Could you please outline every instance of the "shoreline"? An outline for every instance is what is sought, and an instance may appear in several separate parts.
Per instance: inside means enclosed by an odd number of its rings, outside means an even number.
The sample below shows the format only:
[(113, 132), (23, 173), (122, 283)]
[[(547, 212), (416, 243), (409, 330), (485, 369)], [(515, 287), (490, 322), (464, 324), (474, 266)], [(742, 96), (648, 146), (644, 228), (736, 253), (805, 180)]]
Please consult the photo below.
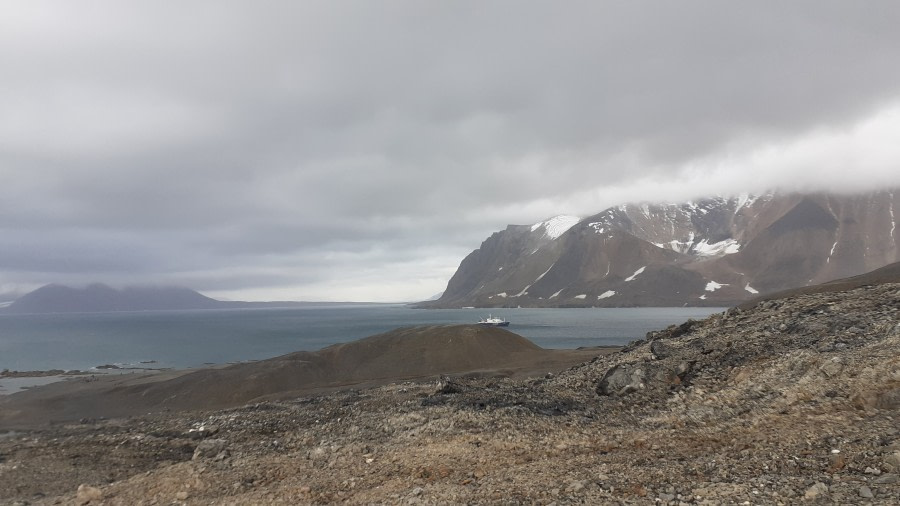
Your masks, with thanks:
[(98, 381), (102, 378), (112, 376), (120, 376), (136, 374), (148, 375), (172, 370), (169, 368), (107, 367), (99, 366), (94, 370), (62, 370), (58, 369), (19, 371), (12, 371), (6, 370), (0, 371), (0, 398), (35, 388), (41, 387), (59, 382), (76, 381), (87, 383)]
[[(201, 366), (181, 368), (175, 367), (155, 367), (123, 366), (112, 364), (99, 365), (86, 370), (82, 369), (73, 369), (69, 370), (59, 369), (16, 370), (4, 369), (0, 370), (0, 398), (35, 388), (55, 383), (79, 379), (86, 383), (94, 382), (106, 377), (128, 375), (136, 373), (147, 376), (166, 372), (185, 373), (222, 368), (242, 364), (258, 363), (267, 359), (248, 359), (241, 361), (232, 361), (224, 363), (205, 363)], [(575, 353), (590, 353), (595, 351), (599, 354), (608, 354), (622, 349), (625, 345), (600, 345), (596, 346), (583, 346), (575, 348), (544, 348), (545, 351), (560, 353), (570, 352)], [(521, 377), (530, 375), (519, 371), (509, 371), (512, 376)], [(139, 363), (144, 364), (155, 364), (156, 360)], [(352, 383), (338, 388), (352, 388)], [(468, 374), (476, 373), (480, 371), (472, 371)], [(399, 380), (414, 378), (397, 378)]]

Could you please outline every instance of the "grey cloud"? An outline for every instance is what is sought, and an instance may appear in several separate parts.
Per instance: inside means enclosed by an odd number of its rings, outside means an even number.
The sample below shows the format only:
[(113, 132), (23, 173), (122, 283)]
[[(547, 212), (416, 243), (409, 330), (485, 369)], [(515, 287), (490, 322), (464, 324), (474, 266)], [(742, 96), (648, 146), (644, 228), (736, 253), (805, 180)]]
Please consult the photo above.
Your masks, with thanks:
[[(667, 183), (677, 186), (696, 161), (731, 153), (735, 146), (765, 146), (800, 138), (820, 128), (842, 129), (900, 100), (899, 8), (894, 2), (690, 3), (608, 2), (524, 3), (511, 1), (426, 4), (415, 2), (184, 2), (177, 4), (95, 2), (76, 5), (27, 3), (11, 8), (0, 24), (0, 67), (6, 69), (0, 92), (0, 168), (0, 228), (42, 237), (18, 243), (0, 255), (0, 283), (20, 273), (56, 275), (54, 251), (70, 251), (72, 270), (112, 277), (124, 271), (193, 280), (227, 291), (230, 279), (238, 286), (312, 282), (350, 267), (321, 260), (346, 253), (365, 265), (377, 265), (427, 247), (463, 252), (509, 221), (523, 223), (562, 211), (574, 194), (631, 185), (649, 178), (660, 184), (649, 193), (665, 196)], [(816, 177), (799, 169), (784, 174), (785, 181)], [(286, 272), (283, 277), (253, 270), (255, 264)], [(353, 256), (380, 247), (386, 255)], [(115, 259), (102, 256), (121, 247)]]

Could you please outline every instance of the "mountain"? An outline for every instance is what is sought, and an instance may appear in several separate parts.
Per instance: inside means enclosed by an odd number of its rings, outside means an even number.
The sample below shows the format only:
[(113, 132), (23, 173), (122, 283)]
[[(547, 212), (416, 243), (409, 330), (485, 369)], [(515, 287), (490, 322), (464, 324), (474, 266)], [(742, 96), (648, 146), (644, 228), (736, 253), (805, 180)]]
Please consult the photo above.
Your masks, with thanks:
[(103, 284), (96, 283), (83, 288), (76, 288), (55, 284), (47, 285), (22, 296), (11, 303), (0, 307), (0, 313), (13, 314), (134, 311), (181, 310), (261, 308), (278, 308), (347, 305), (368, 305), (373, 303), (345, 302), (311, 302), (279, 301), (263, 302), (221, 301), (207, 297), (191, 289), (178, 287), (130, 287), (118, 290)]
[(17, 299), (4, 310), (8, 313), (62, 313), (155, 310), (212, 309), (223, 307), (226, 303), (210, 298), (190, 289), (174, 287), (132, 287), (118, 290), (102, 284), (93, 284), (83, 288), (74, 288), (61, 285), (52, 284), (44, 286)]
[(721, 306), (737, 304), (761, 295), (860, 274), (900, 260), (894, 211), (900, 192), (882, 191), (855, 195), (821, 194), (770, 194), (757, 196), (719, 197), (677, 204), (630, 204), (610, 208), (587, 218), (560, 217), (530, 226), (512, 225), (492, 235), (463, 260), (440, 300), (421, 303), (419, 307), (540, 307)]

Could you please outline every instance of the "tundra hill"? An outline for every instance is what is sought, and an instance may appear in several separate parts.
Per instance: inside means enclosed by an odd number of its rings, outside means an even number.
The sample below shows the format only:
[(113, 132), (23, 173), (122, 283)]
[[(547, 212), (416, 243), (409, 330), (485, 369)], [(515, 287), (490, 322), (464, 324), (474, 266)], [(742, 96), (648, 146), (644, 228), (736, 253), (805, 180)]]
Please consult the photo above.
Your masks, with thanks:
[(614, 207), (586, 219), (560, 218), (528, 226), (512, 226), (491, 236), (463, 260), (439, 300), (420, 303), (419, 307), (616, 307), (639, 306), (730, 306), (758, 296), (860, 274), (900, 260), (900, 230), (896, 229), (895, 213), (900, 193), (884, 191), (859, 195), (799, 194), (714, 198), (679, 204), (633, 204)]
[(84, 418), (113, 417), (155, 411), (218, 409), (237, 406), (262, 399), (291, 397), (329, 389), (357, 387), (407, 379), (435, 377), (442, 374), (464, 374), (507, 375), (536, 372), (543, 375), (550, 370), (567, 367), (610, 351), (602, 348), (575, 350), (548, 350), (539, 347), (523, 337), (500, 328), (471, 325), (451, 325), (404, 328), (347, 343), (333, 345), (318, 351), (301, 351), (257, 362), (237, 364), (222, 368), (201, 369), (164, 380), (126, 375), (112, 375), (93, 382), (65, 381), (0, 398), (0, 426), (20, 426), (49, 421), (69, 421)]

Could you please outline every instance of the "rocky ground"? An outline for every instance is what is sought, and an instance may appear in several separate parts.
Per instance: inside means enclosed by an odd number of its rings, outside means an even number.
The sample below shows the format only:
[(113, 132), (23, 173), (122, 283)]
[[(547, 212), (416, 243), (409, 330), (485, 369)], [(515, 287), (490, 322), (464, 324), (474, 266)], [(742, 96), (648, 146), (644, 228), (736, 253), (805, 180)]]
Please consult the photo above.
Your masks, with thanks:
[(124, 419), (91, 420), (0, 436), (0, 504), (303, 504), (308, 503), (471, 504), (778, 504), (783, 503), (898, 504), (900, 495), (900, 284), (883, 284), (839, 292), (814, 293), (768, 302), (652, 333), (622, 351), (555, 374), (528, 380), (474, 377), (403, 383), (250, 405), (207, 413), (176, 412)]

